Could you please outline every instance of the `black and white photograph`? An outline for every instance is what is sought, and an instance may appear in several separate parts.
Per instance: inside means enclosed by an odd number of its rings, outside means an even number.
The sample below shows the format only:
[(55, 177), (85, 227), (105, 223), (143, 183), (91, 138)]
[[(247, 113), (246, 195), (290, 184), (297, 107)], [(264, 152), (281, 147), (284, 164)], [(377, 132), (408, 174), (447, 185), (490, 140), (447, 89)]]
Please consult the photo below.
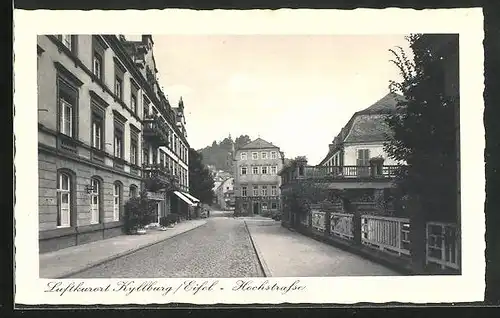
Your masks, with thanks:
[[(471, 31), (464, 26), (431, 29), (440, 22), (434, 15), (420, 29), (416, 25), (423, 12), (409, 12), (414, 27), (377, 29), (363, 24), (353, 33), (354, 20), (343, 29), (313, 27), (296, 32), (300, 13), (256, 17), (249, 15), (184, 13), (194, 27), (192, 32), (172, 28), (183, 12), (153, 13), (148, 23), (137, 29), (125, 24), (125, 14), (114, 28), (106, 28), (104, 15), (95, 15), (100, 28), (73, 27), (90, 17), (91, 12), (75, 15), (72, 28), (61, 27), (71, 17), (59, 12), (53, 26), (31, 31), (25, 53), (34, 89), (28, 105), (16, 104), (17, 160), (28, 160), (25, 166), (17, 161), (16, 194), (26, 190), (16, 209), (16, 238), (18, 271), (30, 272), (36, 282), (32, 291), (40, 302), (113, 303), (159, 299), (169, 302), (203, 303), (219, 303), (222, 296), (228, 303), (295, 302), (343, 302), (405, 300), (432, 302), (421, 289), (405, 294), (407, 285), (438, 291), (450, 289), (449, 299), (468, 299), (466, 293), (459, 294), (458, 287), (468, 283), (473, 301), (484, 284), (474, 264), (484, 267), (484, 215), (479, 215), (484, 199), (482, 161), (482, 69), (475, 70), (480, 61), (463, 66), (481, 52), (481, 28)], [(369, 14), (350, 12), (351, 19), (381, 19), (392, 16), (384, 10), (370, 10)], [(458, 11), (456, 16), (470, 22), (471, 28), (481, 24), (481, 13), (470, 9), (467, 14)], [(322, 291), (324, 286), (349, 285), (354, 283), (345, 296), (339, 289), (329, 296)], [(373, 295), (383, 284), (390, 292), (386, 295)], [(239, 19), (234, 30), (220, 25)], [(363, 296), (357, 299), (355, 286), (364, 286)], [(168, 27), (149, 27), (159, 20)], [(20, 209), (23, 204), (29, 204), (29, 214)], [(145, 11), (137, 19), (149, 19)], [(283, 32), (286, 21), (291, 31)], [(23, 13), (25, 20), (35, 13)]]

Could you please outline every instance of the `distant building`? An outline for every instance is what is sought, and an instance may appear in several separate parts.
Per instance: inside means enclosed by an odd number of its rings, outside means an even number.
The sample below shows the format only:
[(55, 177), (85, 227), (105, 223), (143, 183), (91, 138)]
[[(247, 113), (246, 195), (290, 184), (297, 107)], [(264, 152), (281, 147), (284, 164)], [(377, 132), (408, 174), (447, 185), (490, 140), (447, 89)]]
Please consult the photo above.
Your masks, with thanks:
[(217, 188), (215, 194), (216, 194), (217, 202), (216, 202), (220, 207), (221, 209), (226, 210), (232, 208), (234, 208), (235, 203), (234, 198), (234, 178), (230, 177), (223, 181)]
[(280, 148), (258, 137), (257, 139), (248, 143), (235, 151), (233, 159), (234, 179), (235, 213), (242, 215), (251, 215), (260, 214), (264, 211), (275, 210), (279, 210), (280, 200), (280, 188), (281, 180), (277, 172), (282, 169), (283, 163), (283, 153), (280, 152)]

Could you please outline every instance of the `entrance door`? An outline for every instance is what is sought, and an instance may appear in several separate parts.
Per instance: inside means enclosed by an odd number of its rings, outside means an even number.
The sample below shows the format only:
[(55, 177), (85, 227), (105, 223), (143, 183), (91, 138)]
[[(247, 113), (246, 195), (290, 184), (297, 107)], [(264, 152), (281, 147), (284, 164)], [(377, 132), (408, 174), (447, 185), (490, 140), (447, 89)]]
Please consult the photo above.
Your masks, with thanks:
[(253, 205), (253, 214), (259, 214), (259, 204), (258, 202), (254, 202)]

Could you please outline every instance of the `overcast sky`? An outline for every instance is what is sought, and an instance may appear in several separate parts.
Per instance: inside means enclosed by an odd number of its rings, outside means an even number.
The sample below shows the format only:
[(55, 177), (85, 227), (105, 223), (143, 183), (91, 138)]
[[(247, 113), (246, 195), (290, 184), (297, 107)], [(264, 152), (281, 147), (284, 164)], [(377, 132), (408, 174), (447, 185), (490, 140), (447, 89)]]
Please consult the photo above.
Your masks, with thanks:
[(233, 139), (241, 134), (248, 134), (252, 139), (260, 137), (280, 147), (287, 157), (292, 158), (299, 155), (307, 156), (311, 164), (317, 164), (327, 153), (328, 145), (355, 112), (367, 107), (388, 93), (389, 79), (399, 79), (398, 69), (388, 61), (393, 57), (388, 50), (398, 45), (408, 48), (403, 35), (358, 36), (321, 35), (307, 36), (253, 35), (208, 36), (184, 35), (153, 35), (154, 51), (160, 82), (172, 105), (177, 104), (179, 97), (183, 97), (187, 121), (188, 137), (191, 147), (198, 149), (209, 145), (215, 140), (219, 141), (231, 134)]

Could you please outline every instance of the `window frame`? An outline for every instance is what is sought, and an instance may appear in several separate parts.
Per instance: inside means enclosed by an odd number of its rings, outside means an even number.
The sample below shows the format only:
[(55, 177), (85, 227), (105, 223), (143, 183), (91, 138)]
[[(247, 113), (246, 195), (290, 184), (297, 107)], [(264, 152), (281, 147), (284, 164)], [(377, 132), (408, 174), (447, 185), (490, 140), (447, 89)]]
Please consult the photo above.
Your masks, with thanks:
[(267, 160), (268, 158), (268, 152), (266, 151), (262, 151), (261, 154), (261, 159)]
[[(123, 201), (123, 186), (120, 181), (115, 181), (113, 185), (113, 194), (112, 192), (113, 198), (113, 216), (112, 220), (115, 222), (120, 220), (122, 203)], [(118, 202), (115, 201), (118, 199)]]
[(271, 151), (271, 153), (270, 158), (273, 159), (277, 159), (277, 152), (275, 151)]
[[(130, 134), (130, 156), (129, 160), (132, 165), (134, 165), (138, 166), (139, 164), (139, 154), (138, 156), (139, 148), (139, 144), (138, 140), (139, 140), (138, 134), (131, 129)], [(134, 149), (134, 145), (135, 147), (135, 152)]]
[(273, 166), (271, 166), (270, 169), (270, 174), (272, 175), (276, 175), (277, 173), (277, 166), (275, 165)]
[(253, 186), (253, 187), (252, 191), (253, 189), (252, 195), (253, 193), (253, 197), (258, 197), (259, 195), (259, 191), (258, 186)]
[[(370, 149), (366, 148), (359, 148), (355, 150), (357, 155), (356, 158), (356, 165), (359, 166), (369, 166), (370, 153)], [(360, 154), (363, 154), (361, 157)]]
[(246, 166), (242, 166), (241, 168), (240, 166), (240, 174), (243, 175), (247, 175), (248, 171), (247, 172), (247, 168)]
[[(91, 125), (90, 129), (91, 139), (91, 147), (100, 151), (104, 151), (105, 147), (105, 142), (106, 138), (105, 137), (105, 110), (101, 107), (93, 100), (91, 100)], [(95, 137), (94, 125), (95, 123), (99, 124), (98, 126), (100, 129), (100, 143), (99, 147), (96, 147), (95, 142), (96, 141)]]
[[(90, 183), (92, 188), (89, 194), (90, 204), (90, 215), (89, 224), (93, 225), (102, 223), (102, 197), (103, 195), (102, 190), (102, 186), (103, 182), (102, 179), (96, 176), (90, 177)], [(94, 198), (95, 198), (98, 204), (94, 204)]]
[(272, 185), (271, 188), (271, 196), (277, 196), (278, 194), (277, 190), (277, 186), (276, 185)]
[[(57, 121), (57, 130), (60, 134), (64, 135), (69, 138), (78, 139), (78, 123), (79, 101), (79, 87), (66, 78), (62, 75), (58, 73), (56, 81), (56, 85)], [(69, 105), (71, 106), (70, 127), (70, 136), (65, 131), (63, 126), (65, 112), (63, 112), (63, 107), (62, 102), (63, 100)], [(71, 99), (67, 101), (64, 97), (65, 94), (68, 99)]]
[[(56, 198), (57, 204), (56, 227), (59, 228), (67, 228), (71, 227), (72, 223), (73, 200), (73, 175), (66, 171), (57, 171), (57, 177)], [(67, 216), (67, 223), (63, 223), (63, 205), (62, 201), (63, 195), (67, 198), (67, 207), (65, 208)], [(62, 180), (63, 176), (67, 178), (67, 189), (63, 189)]]
[(259, 174), (260, 170), (258, 166), (253, 166), (252, 169), (252, 174), (256, 175), (260, 174), (260, 172)]
[(264, 185), (262, 186), (261, 187), (261, 195), (265, 197), (268, 196), (268, 186)]
[(261, 174), (265, 175), (268, 174), (268, 167), (266, 166), (262, 166), (260, 170), (261, 170)]
[(278, 205), (277, 202), (271, 202), (271, 210), (275, 210), (278, 209)]
[[(78, 40), (77, 35), (67, 34), (58, 34), (56, 37), (64, 46), (67, 49), (72, 53), (75, 55), (77, 54), (78, 42)], [(65, 43), (64, 39), (65, 37), (69, 37), (70, 41), (70, 45), (69, 46)]]
[(247, 153), (246, 152), (242, 152), (241, 154), (240, 152), (240, 159), (243, 160), (247, 160)]
[[(113, 155), (115, 158), (124, 159), (124, 149), (125, 145), (124, 134), (124, 124), (115, 119), (114, 122), (113, 147)], [(117, 157), (117, 140), (121, 140), (120, 147), (120, 152)], [(121, 137), (119, 138), (116, 137)]]
[(258, 152), (252, 152), (252, 160), (258, 160), (259, 159)]

